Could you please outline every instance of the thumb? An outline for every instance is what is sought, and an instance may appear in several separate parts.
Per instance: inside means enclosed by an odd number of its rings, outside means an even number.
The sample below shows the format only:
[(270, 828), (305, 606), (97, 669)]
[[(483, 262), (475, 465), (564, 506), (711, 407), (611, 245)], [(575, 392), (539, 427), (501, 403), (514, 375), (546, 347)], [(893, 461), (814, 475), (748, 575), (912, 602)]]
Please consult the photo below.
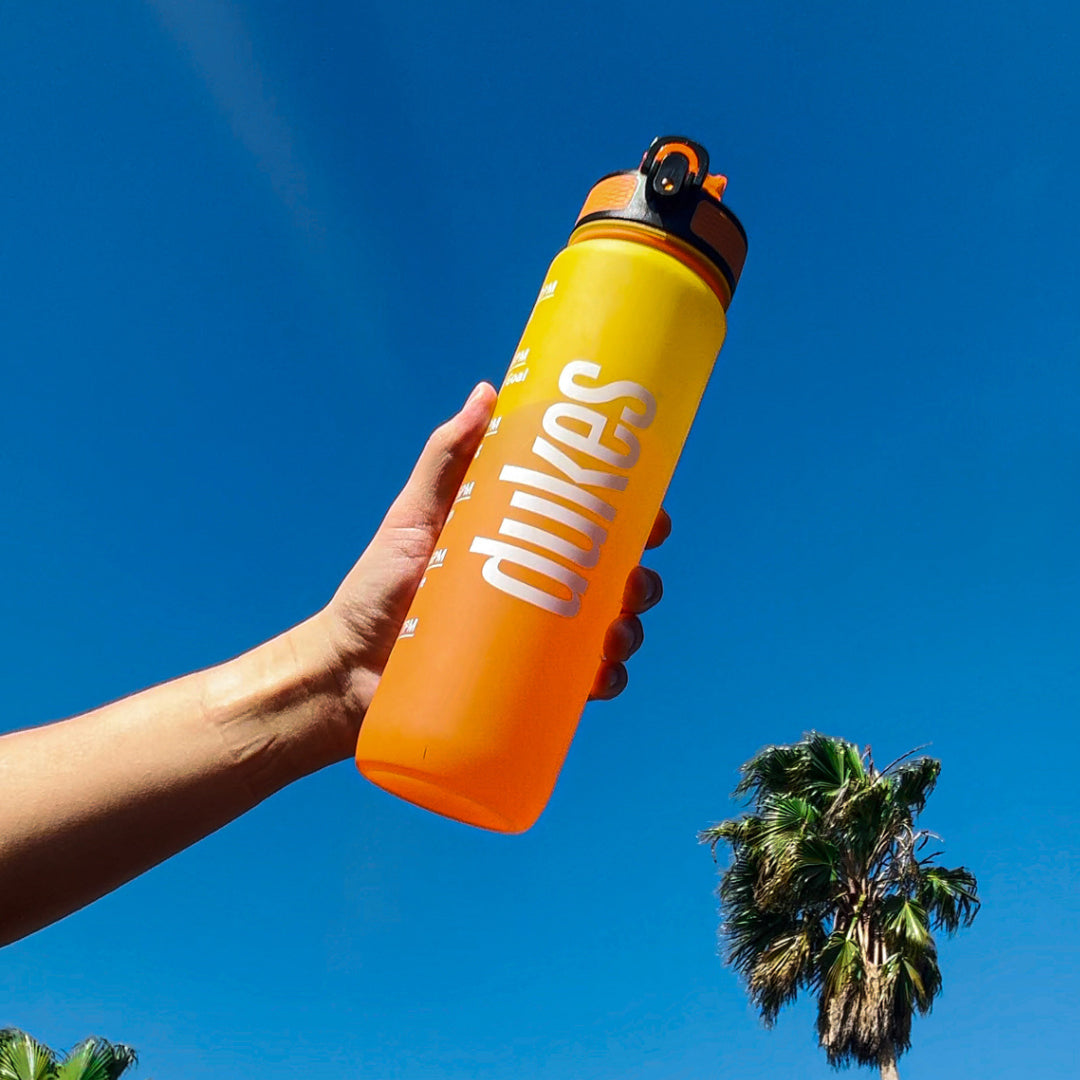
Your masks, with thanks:
[(406, 484), (390, 508), (379, 529), (377, 539), (389, 534), (401, 541), (411, 538), (422, 543), (426, 540), (432, 547), (442, 528), (451, 505), (485, 431), (495, 404), (496, 394), (492, 386), (485, 382), (477, 385), (457, 414), (434, 431), (428, 440)]
[(489, 422), (497, 394), (488, 383), (481, 383), (474, 389), (460, 411), (432, 433), (404, 488), (391, 506), (369, 546), (342, 583), (330, 604), (337, 617), (331, 622), (336, 650), (358, 673), (368, 672), (368, 679), (357, 684), (359, 708), (362, 714), (384, 667), (454, 499)]

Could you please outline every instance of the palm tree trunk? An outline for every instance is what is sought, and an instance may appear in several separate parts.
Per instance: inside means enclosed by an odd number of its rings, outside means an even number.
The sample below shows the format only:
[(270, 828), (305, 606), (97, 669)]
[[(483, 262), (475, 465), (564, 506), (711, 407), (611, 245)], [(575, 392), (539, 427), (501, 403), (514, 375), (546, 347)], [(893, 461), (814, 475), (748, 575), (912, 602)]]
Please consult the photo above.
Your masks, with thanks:
[(881, 1080), (899, 1080), (899, 1075), (896, 1056), (892, 1046), (884, 1050), (879, 1058), (879, 1063)]

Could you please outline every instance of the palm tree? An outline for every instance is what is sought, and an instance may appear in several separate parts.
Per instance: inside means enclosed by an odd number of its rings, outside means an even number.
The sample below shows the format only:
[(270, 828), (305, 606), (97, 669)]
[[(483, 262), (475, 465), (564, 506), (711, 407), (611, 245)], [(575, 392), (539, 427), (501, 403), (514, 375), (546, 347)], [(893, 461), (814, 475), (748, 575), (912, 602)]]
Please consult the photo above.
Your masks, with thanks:
[(980, 906), (975, 876), (965, 868), (947, 869), (934, 864), (938, 852), (920, 854), (934, 834), (914, 826), (940, 774), (940, 762), (928, 757), (912, 758), (913, 751), (879, 771), (868, 748), (864, 753), (848, 741), (811, 732), (796, 744), (766, 747), (743, 766), (735, 795), (749, 798), (750, 812), (705, 829), (698, 838), (715, 850), (722, 841), (732, 846), (732, 859), (718, 886), (726, 959), (744, 978), (749, 996), (768, 1027), (802, 989), (817, 996), (817, 1033), (831, 1065), (878, 1066), (883, 1080), (898, 1080), (897, 1058), (909, 1048), (913, 1013), (928, 1014), (942, 985), (933, 931), (952, 933), (972, 922)]
[(137, 1055), (134, 1049), (124, 1044), (112, 1043), (98, 1037), (91, 1037), (79, 1043), (62, 1059), (51, 1049), (19, 1029), (10, 1028), (0, 1031), (0, 1080), (116, 1080), (131, 1066), (137, 1064)]

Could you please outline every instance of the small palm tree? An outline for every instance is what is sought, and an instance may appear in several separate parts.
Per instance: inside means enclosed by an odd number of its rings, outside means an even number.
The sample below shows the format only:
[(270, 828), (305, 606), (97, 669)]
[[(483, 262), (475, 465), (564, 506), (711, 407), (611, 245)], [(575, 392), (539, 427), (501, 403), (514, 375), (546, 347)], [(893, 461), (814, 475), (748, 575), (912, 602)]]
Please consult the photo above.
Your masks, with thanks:
[(933, 863), (939, 852), (920, 855), (933, 834), (914, 825), (938, 779), (941, 763), (927, 756), (911, 760), (913, 751), (879, 771), (869, 751), (842, 739), (811, 733), (794, 745), (768, 746), (743, 766), (735, 795), (750, 799), (751, 812), (705, 829), (698, 838), (714, 850), (723, 841), (731, 846), (732, 858), (718, 888), (727, 961), (744, 977), (749, 995), (768, 1027), (774, 1023), (781, 1008), (805, 989), (818, 997), (817, 1034), (831, 1064), (877, 1066), (885, 1080), (898, 1080), (897, 1058), (909, 1048), (913, 1013), (928, 1014), (942, 985), (933, 931), (952, 933), (972, 922), (979, 908), (976, 878), (966, 868), (946, 869)]
[(10, 1028), (0, 1031), (0, 1080), (115, 1080), (137, 1062), (137, 1053), (129, 1046), (94, 1037), (81, 1041), (62, 1059), (51, 1049), (21, 1030)]

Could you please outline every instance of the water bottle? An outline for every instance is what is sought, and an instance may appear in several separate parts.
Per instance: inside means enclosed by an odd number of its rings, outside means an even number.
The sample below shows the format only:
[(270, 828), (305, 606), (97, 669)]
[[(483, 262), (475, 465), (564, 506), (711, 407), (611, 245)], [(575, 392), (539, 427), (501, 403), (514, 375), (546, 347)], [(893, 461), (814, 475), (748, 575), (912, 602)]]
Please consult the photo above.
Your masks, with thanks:
[(499, 392), (494, 415), (455, 500), (363, 723), (355, 757), (362, 775), (400, 797), (457, 820), (502, 832), (523, 832), (535, 822), (550, 796), (600, 664), (606, 628), (619, 613), (626, 577), (639, 560), (726, 333), (725, 315), (746, 256), (746, 232), (721, 201), (726, 179), (708, 174), (709, 158), (702, 145), (680, 136), (654, 139), (638, 169), (610, 174), (592, 187), (567, 245), (552, 262)]

